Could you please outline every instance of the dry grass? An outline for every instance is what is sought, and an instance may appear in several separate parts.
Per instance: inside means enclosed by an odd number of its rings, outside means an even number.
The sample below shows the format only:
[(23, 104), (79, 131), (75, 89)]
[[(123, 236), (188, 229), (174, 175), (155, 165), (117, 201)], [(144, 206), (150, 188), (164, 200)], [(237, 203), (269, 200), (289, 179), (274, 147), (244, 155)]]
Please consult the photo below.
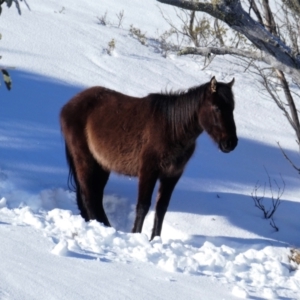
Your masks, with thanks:
[(132, 36), (138, 39), (138, 40), (142, 45), (146, 45), (146, 42), (147, 38), (146, 37), (146, 33), (142, 33), (140, 29), (137, 28), (132, 25), (130, 25), (130, 29), (129, 31)]
[(291, 254), (289, 257), (290, 261), (296, 263), (299, 267), (300, 263), (300, 249), (296, 249), (294, 248), (290, 250)]

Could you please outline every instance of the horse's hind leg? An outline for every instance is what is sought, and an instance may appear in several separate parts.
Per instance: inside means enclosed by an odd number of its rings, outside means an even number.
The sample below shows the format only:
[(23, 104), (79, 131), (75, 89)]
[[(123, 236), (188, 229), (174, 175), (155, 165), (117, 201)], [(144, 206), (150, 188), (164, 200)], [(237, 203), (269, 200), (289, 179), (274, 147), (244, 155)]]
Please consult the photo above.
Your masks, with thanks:
[(109, 177), (110, 173), (106, 171), (95, 161), (93, 170), (90, 175), (90, 179), (88, 179), (91, 201), (87, 204), (91, 206), (86, 210), (90, 211), (90, 219), (95, 219), (100, 222), (107, 226), (111, 226), (109, 222), (103, 207), (103, 201), (104, 189)]
[(78, 206), (81, 211), (81, 215), (86, 221), (90, 220), (95, 219), (100, 222), (107, 226), (111, 226), (104, 210), (103, 203), (103, 195), (104, 189), (109, 177), (110, 173), (103, 169), (97, 162), (93, 157), (86, 147), (77, 147), (73, 154), (73, 159), (75, 167), (77, 181), (79, 186), (77, 188), (77, 200)]

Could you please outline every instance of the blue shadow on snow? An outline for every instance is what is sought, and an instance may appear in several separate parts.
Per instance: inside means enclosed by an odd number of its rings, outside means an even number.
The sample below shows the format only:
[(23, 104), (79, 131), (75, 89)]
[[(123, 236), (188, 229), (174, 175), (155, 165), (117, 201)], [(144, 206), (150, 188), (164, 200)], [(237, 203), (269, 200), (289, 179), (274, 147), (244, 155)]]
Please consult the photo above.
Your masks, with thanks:
[[(299, 214), (300, 210), (300, 203), (286, 200), (282, 196), (282, 203), (275, 215), (275, 220), (280, 230), (276, 233), (262, 217), (262, 213), (255, 207), (250, 195), (255, 184), (258, 180), (263, 183), (268, 180), (266, 172), (280, 184), (280, 174), (282, 174), (288, 189), (297, 189), (299, 181), (295, 172), (287, 162), (274, 142), (274, 146), (259, 143), (241, 137), (236, 150), (229, 154), (222, 154), (204, 133), (198, 140), (198, 146), (195, 154), (190, 161), (184, 174), (175, 190), (170, 204), (169, 211), (179, 211), (199, 215), (200, 218), (207, 215), (224, 217), (233, 225), (267, 238), (290, 244), (297, 240), (294, 233), (300, 232)], [(2, 86), (0, 90), (1, 107), (0, 114), (0, 180), (10, 179), (21, 189), (29, 189), (35, 192), (48, 188), (66, 187), (68, 170), (65, 161), (64, 144), (59, 125), (59, 113), (61, 108), (69, 99), (83, 88), (66, 84), (40, 75), (17, 71), (10, 71), (13, 81), (13, 89), (9, 92)], [(129, 199), (132, 204), (136, 202), (137, 180), (129, 180), (124, 176), (112, 175), (106, 189), (106, 194), (115, 194)], [(286, 150), (287, 154), (294, 160), (300, 159), (298, 153)], [(238, 191), (251, 187), (248, 197)], [(200, 235), (191, 238), (196, 242), (202, 239)], [(270, 200), (266, 196), (265, 204), (270, 204)], [(212, 226), (219, 219), (215, 217)], [(295, 229), (289, 233), (290, 228)]]

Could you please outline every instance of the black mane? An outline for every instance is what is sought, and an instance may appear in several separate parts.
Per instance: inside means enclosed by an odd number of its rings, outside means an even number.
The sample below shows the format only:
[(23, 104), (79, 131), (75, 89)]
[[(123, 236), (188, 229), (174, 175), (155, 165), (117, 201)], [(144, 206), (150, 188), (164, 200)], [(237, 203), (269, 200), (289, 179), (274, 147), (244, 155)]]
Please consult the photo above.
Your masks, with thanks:
[(164, 93), (155, 93), (149, 95), (151, 102), (152, 110), (154, 114), (160, 114), (163, 118), (173, 130), (175, 134), (180, 130), (181, 130), (188, 126), (188, 124), (196, 118), (200, 106), (205, 96), (205, 92), (208, 86), (208, 83), (202, 85), (191, 88), (187, 90), (172, 91)]

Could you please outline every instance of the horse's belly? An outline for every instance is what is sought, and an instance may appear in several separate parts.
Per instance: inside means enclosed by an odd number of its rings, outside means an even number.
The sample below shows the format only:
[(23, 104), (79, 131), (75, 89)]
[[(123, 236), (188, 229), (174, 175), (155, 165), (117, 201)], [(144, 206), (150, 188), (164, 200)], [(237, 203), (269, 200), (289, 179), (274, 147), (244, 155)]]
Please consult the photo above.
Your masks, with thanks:
[(104, 162), (106, 167), (110, 170), (120, 174), (131, 176), (138, 176), (139, 166), (138, 160), (136, 157), (134, 158), (130, 156), (125, 156), (123, 157), (118, 157), (117, 159), (113, 159), (109, 160), (107, 158)]
[(105, 145), (94, 145), (93, 143), (89, 143), (89, 147), (92, 154), (99, 164), (105, 169), (109, 171), (113, 171), (120, 174), (131, 176), (138, 176), (139, 162), (138, 153), (129, 149), (120, 149), (120, 145), (113, 146)]

